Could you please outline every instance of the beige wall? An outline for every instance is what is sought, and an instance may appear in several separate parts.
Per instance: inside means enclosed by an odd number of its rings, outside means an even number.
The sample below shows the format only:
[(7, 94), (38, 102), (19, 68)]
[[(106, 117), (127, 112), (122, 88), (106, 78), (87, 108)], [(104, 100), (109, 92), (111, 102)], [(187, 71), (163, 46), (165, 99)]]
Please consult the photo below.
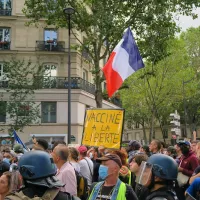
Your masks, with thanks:
[[(9, 61), (12, 57), (26, 61), (31, 60), (32, 64), (36, 66), (35, 71), (38, 65), (49, 64), (56, 64), (57, 68), (57, 76), (64, 77), (68, 77), (68, 56), (67, 52), (68, 42), (68, 30), (63, 28), (57, 29), (58, 37), (58, 41), (64, 41), (66, 50), (65, 52), (37, 51), (35, 49), (37, 40), (44, 41), (44, 21), (42, 19), (38, 28), (32, 25), (28, 27), (24, 25), (28, 20), (23, 15), (22, 10), (25, 0), (13, 0), (12, 16), (0, 16), (0, 27), (10, 27), (10, 31), (11, 49), (9, 50), (0, 51), (0, 62)], [(35, 91), (34, 100), (36, 104), (41, 106), (41, 101), (53, 101), (57, 102), (57, 123), (41, 123), (41, 119), (38, 119), (40, 123), (36, 123), (24, 128), (23, 133), (18, 133), (23, 141), (28, 142), (33, 134), (39, 137), (42, 134), (49, 137), (53, 135), (67, 135), (68, 107), (67, 98), (68, 96), (67, 89), (43, 89)], [(95, 96), (82, 90), (76, 90), (72, 89), (71, 102), (71, 111), (72, 133), (77, 139), (75, 143), (81, 143), (85, 111), (86, 107), (96, 107)], [(92, 66), (85, 62), (82, 56), (77, 52), (72, 49), (71, 52), (71, 77), (83, 77), (83, 70), (88, 70), (88, 81), (93, 83), (93, 78), (90, 72)], [(7, 134), (8, 125), (11, 121), (7, 115), (7, 124), (1, 123), (0, 124), (0, 129), (4, 127), (4, 131), (0, 132), (0, 135)], [(103, 101), (103, 108), (116, 108), (118, 107), (106, 101)], [(0, 88), (0, 92), (4, 93), (3, 101), (9, 101), (9, 94)], [(78, 42), (71, 33), (71, 44), (77, 44)], [(79, 40), (83, 40), (83, 34), (73, 30), (76, 33)]]

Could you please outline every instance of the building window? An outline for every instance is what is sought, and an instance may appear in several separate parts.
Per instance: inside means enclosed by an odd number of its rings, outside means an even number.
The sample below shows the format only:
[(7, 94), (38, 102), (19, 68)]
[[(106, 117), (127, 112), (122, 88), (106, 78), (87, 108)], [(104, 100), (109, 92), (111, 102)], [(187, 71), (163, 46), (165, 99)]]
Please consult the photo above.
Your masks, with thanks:
[(11, 0), (0, 0), (0, 9), (11, 9)]
[(18, 111), (17, 115), (20, 116), (29, 116), (30, 107), (28, 103), (22, 103), (20, 106), (19, 104)]
[(88, 81), (88, 71), (84, 69), (83, 70), (83, 79), (87, 81)]
[(10, 42), (10, 28), (1, 28), (0, 26), (0, 42)]
[(57, 103), (55, 102), (42, 102), (41, 106), (42, 116), (42, 123), (56, 123), (56, 115), (57, 110), (56, 106), (57, 108)]
[(136, 121), (135, 128), (139, 128), (139, 123), (137, 122)]
[(7, 106), (6, 102), (2, 101), (0, 101), (0, 122), (6, 122), (6, 104)]
[(44, 32), (44, 39), (46, 43), (53, 43), (53, 44), (57, 43), (57, 31), (54, 29), (45, 29)]
[(45, 64), (44, 67), (44, 76), (50, 76), (48, 77), (55, 76), (57, 75), (57, 68), (55, 64)]

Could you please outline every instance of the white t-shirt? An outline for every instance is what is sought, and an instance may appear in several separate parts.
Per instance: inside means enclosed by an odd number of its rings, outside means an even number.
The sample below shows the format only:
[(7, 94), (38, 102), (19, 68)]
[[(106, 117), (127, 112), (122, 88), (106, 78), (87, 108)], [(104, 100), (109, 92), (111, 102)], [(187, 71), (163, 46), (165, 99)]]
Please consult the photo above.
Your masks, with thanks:
[(80, 166), (78, 162), (74, 162), (70, 161), (70, 163), (79, 174), (80, 172)]
[[(88, 181), (88, 183), (89, 187), (92, 183), (93, 167), (93, 162), (87, 157), (85, 157), (85, 158), (80, 161), (79, 160), (80, 171), (81, 175), (85, 177)], [(90, 170), (89, 168), (90, 166)]]

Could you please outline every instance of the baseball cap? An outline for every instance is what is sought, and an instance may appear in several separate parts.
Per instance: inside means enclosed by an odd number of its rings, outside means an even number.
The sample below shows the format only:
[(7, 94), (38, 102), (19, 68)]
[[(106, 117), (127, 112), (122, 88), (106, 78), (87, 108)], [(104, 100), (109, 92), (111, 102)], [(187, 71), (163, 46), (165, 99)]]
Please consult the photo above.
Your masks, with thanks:
[(118, 155), (114, 154), (108, 154), (110, 153), (107, 154), (100, 158), (98, 158), (95, 160), (102, 162), (100, 161), (105, 161), (112, 160), (118, 164), (120, 168), (122, 167), (122, 163), (120, 157)]
[(87, 152), (87, 150), (86, 146), (80, 146), (80, 148), (79, 146), (77, 150), (81, 153)]
[(180, 145), (186, 145), (190, 146), (191, 145), (189, 141), (180, 141), (177, 143), (180, 147)]

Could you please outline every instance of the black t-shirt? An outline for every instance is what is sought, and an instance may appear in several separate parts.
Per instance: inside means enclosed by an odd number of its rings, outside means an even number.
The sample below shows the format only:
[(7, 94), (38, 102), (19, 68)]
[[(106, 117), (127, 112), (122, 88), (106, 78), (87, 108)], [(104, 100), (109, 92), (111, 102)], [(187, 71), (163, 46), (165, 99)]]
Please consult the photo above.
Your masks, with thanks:
[(113, 188), (114, 190), (114, 186), (108, 186), (110, 187), (106, 186), (103, 186), (100, 190), (96, 199), (97, 200), (107, 200), (111, 199)]
[[(114, 186), (102, 186), (102, 188), (100, 189), (97, 197), (96, 200), (110, 200), (112, 195), (113, 189), (114, 191)], [(133, 191), (132, 187), (126, 184), (126, 200), (138, 200), (138, 199), (134, 191)], [(95, 184), (93, 184), (91, 188), (91, 192), (93, 188)]]

